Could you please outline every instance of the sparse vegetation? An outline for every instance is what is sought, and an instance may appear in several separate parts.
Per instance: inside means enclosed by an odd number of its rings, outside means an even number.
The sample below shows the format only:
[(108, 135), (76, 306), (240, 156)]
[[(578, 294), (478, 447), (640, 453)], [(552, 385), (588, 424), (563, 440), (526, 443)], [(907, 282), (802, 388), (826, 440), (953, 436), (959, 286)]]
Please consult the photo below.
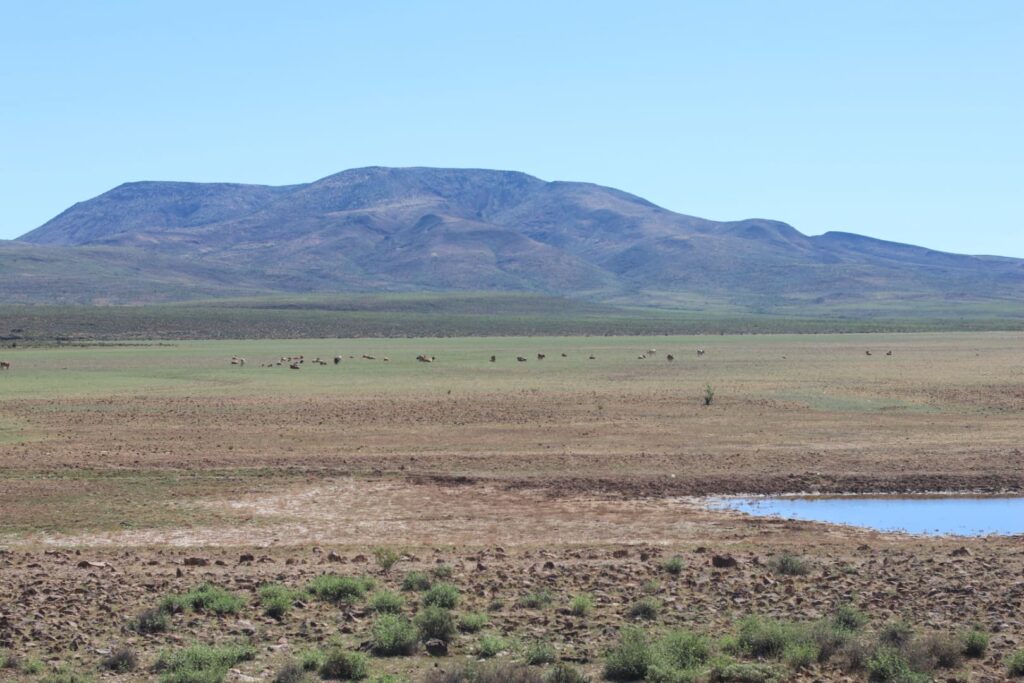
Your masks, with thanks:
[(443, 563), (435, 566), (431, 572), (434, 578), (441, 580), (448, 580), (453, 576), (454, 570), (452, 566), (448, 564)]
[(435, 606), (427, 606), (415, 616), (414, 622), (419, 632), (421, 641), (436, 639), (446, 642), (451, 640), (456, 631), (454, 619), (449, 611), (443, 608)]
[(122, 646), (114, 649), (101, 660), (101, 667), (107, 670), (122, 673), (133, 671), (138, 665), (138, 657), (135, 650), (126, 646)]
[(402, 583), (402, 590), (413, 592), (422, 592), (428, 590), (431, 586), (431, 582), (430, 578), (425, 572), (419, 571), (410, 571), (405, 576)]
[(204, 583), (186, 593), (170, 595), (164, 598), (160, 604), (159, 610), (169, 613), (178, 613), (191, 610), (209, 612), (220, 615), (238, 613), (245, 605), (244, 599), (218, 586), (208, 583)]
[(558, 662), (552, 667), (544, 678), (542, 683), (590, 683), (590, 679), (585, 676), (576, 668), (564, 662)]
[(682, 571), (684, 564), (682, 557), (678, 555), (674, 555), (663, 562), (662, 567), (664, 571), (673, 576), (678, 576)]
[(166, 632), (169, 624), (169, 618), (167, 612), (159, 608), (145, 610), (139, 613), (129, 624), (131, 629), (141, 634), (153, 634)]
[(1017, 650), (1007, 658), (1006, 662), (1007, 672), (1010, 677), (1024, 677), (1024, 650)]
[(531, 609), (543, 609), (551, 605), (554, 599), (550, 591), (546, 589), (541, 589), (520, 597), (518, 604), (523, 607)]
[(467, 633), (473, 633), (478, 632), (488, 625), (490, 619), (486, 614), (478, 612), (471, 612), (460, 615), (458, 622), (458, 627), (460, 631)]
[(783, 553), (770, 560), (769, 565), (774, 572), (788, 576), (800, 576), (807, 575), (810, 571), (810, 566), (808, 562), (802, 558), (788, 553)]
[(300, 600), (303, 594), (280, 584), (271, 583), (260, 586), (257, 592), (260, 604), (267, 616), (276, 619), (282, 619), (292, 608), (296, 601)]
[(657, 618), (661, 608), (661, 604), (657, 599), (650, 597), (646, 597), (639, 600), (632, 605), (629, 610), (629, 617), (641, 620), (653, 620)]
[(623, 628), (619, 634), (618, 643), (606, 653), (604, 665), (604, 674), (607, 680), (625, 682), (643, 680), (646, 676), (649, 668), (653, 661), (653, 653), (646, 634), (643, 630), (635, 628)]
[(42, 678), (41, 683), (92, 683), (94, 679), (90, 676), (84, 674), (69, 666), (64, 665), (51, 672)]
[(704, 388), (703, 399), (703, 403), (705, 406), (709, 406), (713, 403), (715, 395), (715, 391), (711, 384), (706, 384)]
[(392, 568), (401, 558), (401, 553), (393, 548), (384, 546), (379, 546), (372, 551), (377, 564), (384, 573), (389, 573)]
[(369, 607), (374, 611), (378, 613), (389, 613), (393, 614), (401, 612), (405, 607), (405, 599), (402, 595), (389, 591), (378, 591), (371, 595), (369, 599)]
[(493, 657), (510, 648), (509, 641), (500, 635), (491, 633), (481, 635), (474, 652), (478, 657), (486, 659)]
[(353, 577), (325, 574), (317, 577), (310, 582), (307, 588), (309, 593), (324, 601), (336, 603), (349, 603), (364, 597), (367, 589), (367, 582)]
[(868, 678), (871, 683), (923, 683), (928, 680), (928, 677), (914, 671), (906, 660), (895, 648), (882, 647), (868, 661), (867, 666)]
[(569, 609), (572, 614), (579, 617), (584, 617), (588, 616), (592, 613), (594, 605), (593, 598), (588, 594), (584, 593), (574, 596), (570, 602)]
[(369, 665), (367, 656), (359, 652), (348, 651), (338, 644), (330, 648), (325, 654), (324, 661), (319, 670), (321, 678), (332, 680), (362, 680), (368, 677), (369, 671)]
[(304, 683), (309, 680), (309, 676), (307, 672), (299, 662), (289, 662), (278, 670), (273, 679), (273, 683)]
[(371, 632), (371, 643), (374, 654), (382, 656), (394, 656), (409, 655), (415, 652), (419, 638), (419, 634), (416, 627), (408, 619), (401, 615), (384, 613), (378, 616), (374, 622)]
[(460, 592), (458, 588), (452, 584), (448, 583), (436, 583), (423, 594), (423, 605), (432, 606), (448, 609), (452, 609), (456, 607), (460, 599)]
[(964, 655), (969, 658), (980, 658), (986, 653), (989, 643), (989, 637), (987, 633), (977, 628), (975, 628), (964, 634), (962, 651)]
[(532, 665), (541, 665), (553, 663), (557, 659), (557, 654), (554, 647), (551, 643), (544, 641), (533, 641), (525, 647), (523, 659), (525, 664)]
[(220, 683), (230, 668), (241, 662), (253, 659), (256, 654), (255, 649), (247, 644), (214, 646), (198, 644), (183, 649), (162, 652), (154, 666), (154, 670), (161, 673), (161, 683)]

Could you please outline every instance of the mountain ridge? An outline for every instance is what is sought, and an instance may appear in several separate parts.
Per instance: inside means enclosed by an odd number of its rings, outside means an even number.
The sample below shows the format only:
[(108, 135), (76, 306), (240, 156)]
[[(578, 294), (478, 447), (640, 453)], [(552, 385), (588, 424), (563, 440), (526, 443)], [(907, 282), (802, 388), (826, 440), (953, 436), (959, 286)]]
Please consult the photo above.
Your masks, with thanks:
[[(590, 183), (546, 181), (521, 172), (483, 169), (395, 168), (374, 166), (343, 171), (309, 183), (282, 186), (164, 181), (131, 181), (73, 206), (14, 242), (0, 245), (0, 285), (16, 279), (36, 279), (38, 287), (17, 286), (22, 301), (47, 301), (54, 295), (77, 302), (136, 303), (259, 293), (430, 291), (524, 291), (603, 301), (687, 306), (704, 300), (760, 310), (833, 301), (993, 300), (1020, 301), (1024, 295), (1024, 260), (1009, 258), (952, 254), (836, 230), (812, 237), (783, 222), (762, 218), (720, 222), (670, 211), (634, 194)], [(137, 279), (136, 296), (118, 290), (99, 273), (70, 285), (73, 273), (31, 273), (31, 258), (88, 270), (113, 269), (114, 277)]]

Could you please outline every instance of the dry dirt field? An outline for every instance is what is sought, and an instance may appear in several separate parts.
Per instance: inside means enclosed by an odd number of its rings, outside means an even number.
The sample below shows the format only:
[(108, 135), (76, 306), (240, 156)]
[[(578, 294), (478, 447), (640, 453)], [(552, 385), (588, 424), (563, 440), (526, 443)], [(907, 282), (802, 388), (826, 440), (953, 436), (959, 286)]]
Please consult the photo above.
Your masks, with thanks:
[[(377, 588), (405, 596), (401, 613), (411, 618), (431, 597), (401, 588), (407, 572), (418, 570), (461, 591), (455, 618), (480, 611), (489, 618), (481, 632), (463, 631), (448, 639), (449, 656), (369, 657), (370, 679), (420, 681), (428, 671), (450, 671), (496, 647), (494, 662), (521, 662), (550, 642), (558, 658), (598, 681), (623, 626), (641, 627), (652, 642), (676, 628), (706, 635), (712, 644), (708, 661), (666, 672), (654, 665), (647, 680), (867, 680), (886, 654), (927, 672), (921, 680), (893, 663), (891, 680), (1006, 681), (1008, 659), (1024, 646), (1024, 537), (930, 538), (708, 511), (700, 497), (719, 494), (961, 491), (1018, 494), (1024, 489), (1024, 333), (943, 333), (939, 334), (668, 337), (224, 341), (1, 350), (13, 366), (0, 374), (0, 638), (1, 680), (36, 681), (63, 666), (98, 680), (273, 680), (284, 666), (316, 650), (371, 651), (376, 617), (369, 596), (352, 596), (340, 604), (300, 592), (319, 574), (374, 578)], [(223, 615), (211, 608), (163, 609), (166, 631), (139, 633), (137, 614), (206, 581), (232, 592), (241, 603)], [(196, 644), (244, 644), (252, 649), (203, 673), (168, 668), (172, 653)], [(846, 606), (868, 618), (830, 658), (819, 636), (791, 635), (828, 622)], [(751, 615), (786, 621), (787, 652), (756, 653)], [(974, 627), (990, 635), (981, 656), (941, 660), (951, 641)], [(296, 590), (286, 615), (267, 616), (257, 589), (268, 582)], [(878, 649), (873, 644), (901, 620), (917, 634), (900, 647)], [(128, 647), (139, 659), (131, 672), (104, 670), (110, 651)], [(377, 547), (395, 548), (402, 558), (386, 573), (373, 558)], [(569, 602), (582, 593), (592, 597), (592, 612), (575, 614)], [(283, 356), (301, 356), (299, 371), (275, 363)], [(514, 675), (546, 676), (549, 665)], [(706, 385), (714, 387), (713, 404), (703, 405)], [(796, 573), (777, 560), (792, 556)], [(678, 555), (678, 573), (663, 565)]]

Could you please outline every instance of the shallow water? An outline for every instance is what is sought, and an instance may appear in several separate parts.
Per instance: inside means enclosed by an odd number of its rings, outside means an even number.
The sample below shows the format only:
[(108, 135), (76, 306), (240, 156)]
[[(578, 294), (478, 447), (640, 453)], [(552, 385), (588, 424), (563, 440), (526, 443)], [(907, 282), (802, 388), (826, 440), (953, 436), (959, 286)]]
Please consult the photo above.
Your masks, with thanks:
[(1024, 497), (908, 497), (888, 496), (870, 497), (848, 496), (827, 498), (820, 497), (810, 498), (787, 497), (769, 498), (731, 498), (717, 499), (712, 502), (712, 508), (735, 510), (758, 516), (777, 516), (785, 518), (860, 526), (885, 531), (899, 531), (918, 534), (945, 534), (971, 536), (993, 534), (1024, 534)]

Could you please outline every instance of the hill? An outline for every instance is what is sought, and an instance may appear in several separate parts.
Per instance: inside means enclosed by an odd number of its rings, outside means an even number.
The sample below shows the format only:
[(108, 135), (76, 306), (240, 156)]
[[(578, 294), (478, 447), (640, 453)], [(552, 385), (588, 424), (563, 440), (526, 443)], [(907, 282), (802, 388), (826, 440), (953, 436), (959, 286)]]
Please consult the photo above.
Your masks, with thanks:
[(674, 213), (621, 190), (584, 183), (546, 182), (523, 173), (483, 170), (375, 167), (345, 171), (311, 183), (283, 187), (166, 182), (131, 182), (71, 208), (12, 243), (0, 243), (0, 283), (11, 302), (84, 303), (139, 303), (291, 293), (458, 291), (531, 292), (621, 304), (697, 309), (800, 312), (948, 303), (1016, 307), (1024, 294), (1024, 260), (950, 254), (843, 233), (808, 237), (787, 224), (765, 219), (720, 222)]

